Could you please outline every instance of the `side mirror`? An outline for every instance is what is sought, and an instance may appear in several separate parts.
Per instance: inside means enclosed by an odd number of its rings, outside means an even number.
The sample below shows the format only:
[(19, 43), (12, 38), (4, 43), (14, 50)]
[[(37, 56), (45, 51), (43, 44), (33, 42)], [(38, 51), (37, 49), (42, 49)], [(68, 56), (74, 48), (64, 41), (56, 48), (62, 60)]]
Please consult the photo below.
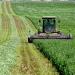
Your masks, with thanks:
[(41, 23), (41, 20), (39, 20), (39, 23)]
[(60, 23), (60, 20), (58, 20), (58, 23)]

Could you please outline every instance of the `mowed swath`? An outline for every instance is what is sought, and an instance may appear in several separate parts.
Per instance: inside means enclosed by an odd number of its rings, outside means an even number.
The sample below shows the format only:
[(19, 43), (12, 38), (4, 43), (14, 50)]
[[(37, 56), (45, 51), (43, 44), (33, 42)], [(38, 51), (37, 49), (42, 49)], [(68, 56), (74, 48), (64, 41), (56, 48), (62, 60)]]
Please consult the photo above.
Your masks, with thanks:
[(10, 22), (8, 17), (6, 16), (8, 15), (2, 15), (2, 33), (3, 31), (2, 35), (2, 39), (4, 39), (2, 41), (6, 42), (4, 41), (9, 40), (10, 34), (11, 33), (10, 26)]
[[(11, 30), (10, 21), (7, 15), (6, 16), (6, 12), (5, 14), (1, 14), (2, 24), (1, 28), (2, 28), (0, 39), (0, 42), (1, 44), (6, 41), (9, 40), (10, 34), (11, 34)], [(2, 12), (5, 12), (5, 10), (2, 4)]]
[[(12, 61), (14, 60), (11, 61), (15, 63), (12, 63), (12, 64), (8, 62), (8, 64), (11, 66), (7, 66), (9, 67), (5, 70), (6, 74), (7, 75), (11, 75), (9, 74), (14, 75), (58, 75), (58, 72), (57, 74), (56, 70), (52, 65), (52, 63), (47, 60), (36, 48), (33, 44), (31, 44), (27, 43), (28, 32), (27, 28), (31, 30), (33, 31), (31, 32), (35, 32), (36, 28), (35, 30), (31, 23), (27, 18), (25, 18), (15, 15), (13, 16), (14, 13), (10, 13), (12, 12), (10, 3), (8, 3), (10, 5), (8, 5), (7, 6), (7, 2), (5, 1), (3, 6), (7, 12), (7, 14), (6, 12), (7, 16), (9, 19), (6, 20), (6, 18), (5, 18), (6, 22), (7, 20), (6, 25), (8, 21), (14, 20), (14, 23), (11, 25), (11, 23), (7, 25), (13, 26), (14, 26), (13, 24), (15, 23), (15, 27), (12, 28), (15, 28), (16, 26), (17, 34), (15, 31), (16, 35), (14, 35), (10, 34), (14, 37), (12, 38), (11, 36), (12, 40), (15, 36), (16, 39), (18, 43), (19, 41), (18, 46), (17, 44), (15, 48), (14, 46), (15, 54), (13, 53), (10, 55), (14, 57), (13, 59), (17, 60), (16, 61)], [(6, 32), (11, 32), (7, 30), (7, 27), (3, 27), (3, 30), (4, 28)], [(8, 51), (9, 51), (9, 55), (10, 53), (11, 48), (13, 49), (11, 46)], [(5, 73), (3, 72), (5, 71), (1, 72), (1, 74)], [(11, 17), (13, 18), (11, 20), (10, 16)], [(12, 42), (11, 45), (13, 46)], [(12, 29), (10, 28), (9, 28), (10, 30)], [(13, 33), (12, 30), (11, 33)], [(17, 40), (18, 37), (19, 40)], [(5, 23), (4, 21), (3, 24)], [(17, 35), (19, 36), (16, 36)], [(8, 40), (7, 41), (8, 43)]]

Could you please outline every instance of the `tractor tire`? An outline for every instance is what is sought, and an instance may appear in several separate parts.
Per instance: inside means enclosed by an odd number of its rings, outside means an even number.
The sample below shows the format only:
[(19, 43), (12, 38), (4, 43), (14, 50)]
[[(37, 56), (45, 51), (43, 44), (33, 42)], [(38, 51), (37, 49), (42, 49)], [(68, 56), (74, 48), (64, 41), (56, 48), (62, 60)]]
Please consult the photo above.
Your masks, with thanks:
[(28, 42), (31, 43), (33, 42), (33, 39), (32, 38), (28, 38)]

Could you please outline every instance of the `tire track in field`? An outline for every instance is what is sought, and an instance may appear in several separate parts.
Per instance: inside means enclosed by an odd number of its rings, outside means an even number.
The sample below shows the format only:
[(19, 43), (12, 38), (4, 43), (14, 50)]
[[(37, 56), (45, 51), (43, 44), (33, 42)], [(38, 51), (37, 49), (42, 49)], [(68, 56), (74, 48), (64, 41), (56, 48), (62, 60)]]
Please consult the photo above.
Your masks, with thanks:
[(3, 41), (4, 42), (8, 40), (9, 40), (11, 32), (10, 27), (10, 21), (7, 15), (3, 15), (1, 16), (2, 18), (2, 33), (3, 31), (2, 36), (1, 45)]
[[(18, 48), (19, 57), (17, 61), (19, 62), (17, 63), (16, 67), (14, 66), (11, 70), (14, 75), (15, 72), (15, 75), (24, 75), (22, 74), (31, 75), (58, 75), (56, 71), (55, 72), (55, 68), (54, 70), (51, 64), (50, 64), (48, 60), (43, 57), (45, 56), (42, 56), (40, 52), (36, 49), (34, 45), (30, 44), (27, 43), (27, 36), (28, 32), (27, 31), (27, 25), (29, 25), (28, 29), (29, 28), (34, 31), (36, 29), (33, 30), (30, 24), (30, 21), (29, 24), (27, 20), (26, 22), (26, 19), (24, 23), (21, 18), (17, 16), (13, 16), (16, 26), (18, 32), (21, 42), (19, 47)], [(10, 14), (12, 14), (11, 12)]]
[(11, 13), (10, 8), (10, 1), (6, 1), (5, 5), (6, 3), (6, 6), (8, 13)]
[(2, 43), (7, 41), (8, 40), (9, 40), (11, 32), (10, 20), (6, 14), (5, 9), (2, 3), (2, 13), (3, 13), (5, 14), (1, 14), (2, 22), (1, 30), (2, 29), (0, 38), (0, 42), (2, 45)]
[(11, 6), (11, 2), (9, 1), (5, 1), (5, 5), (8, 12), (8, 13), (12, 15), (16, 15), (13, 11)]

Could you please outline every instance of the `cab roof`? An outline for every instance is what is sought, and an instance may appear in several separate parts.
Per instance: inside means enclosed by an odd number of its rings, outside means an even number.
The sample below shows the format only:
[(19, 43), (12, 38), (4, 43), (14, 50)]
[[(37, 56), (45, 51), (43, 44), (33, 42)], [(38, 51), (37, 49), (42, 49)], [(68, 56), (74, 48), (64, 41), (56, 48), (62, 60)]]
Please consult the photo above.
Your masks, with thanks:
[(43, 16), (42, 19), (49, 19), (54, 18), (55, 20), (56, 16)]

